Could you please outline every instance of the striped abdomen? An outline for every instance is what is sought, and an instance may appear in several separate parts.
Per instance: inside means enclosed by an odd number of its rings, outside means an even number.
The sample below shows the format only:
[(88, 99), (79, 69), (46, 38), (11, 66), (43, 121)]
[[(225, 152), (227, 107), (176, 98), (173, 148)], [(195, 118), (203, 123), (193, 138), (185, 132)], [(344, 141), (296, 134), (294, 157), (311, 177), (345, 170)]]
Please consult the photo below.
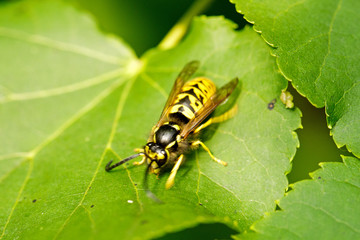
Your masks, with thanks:
[(170, 108), (170, 115), (177, 118), (184, 123), (188, 122), (195, 117), (195, 113), (202, 108), (205, 103), (216, 91), (216, 87), (210, 79), (202, 77), (199, 77), (187, 82), (182, 88), (181, 91), (177, 96)]

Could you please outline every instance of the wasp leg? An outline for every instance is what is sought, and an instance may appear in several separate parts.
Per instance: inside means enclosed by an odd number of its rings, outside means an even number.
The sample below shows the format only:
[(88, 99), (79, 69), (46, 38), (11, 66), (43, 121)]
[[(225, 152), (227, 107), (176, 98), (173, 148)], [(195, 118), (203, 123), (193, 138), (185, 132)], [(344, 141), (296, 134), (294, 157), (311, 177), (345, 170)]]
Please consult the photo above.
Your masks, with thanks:
[[(147, 157), (143, 156), (142, 160), (137, 162), (133, 162), (133, 165), (141, 165), (145, 163), (146, 159), (146, 158)], [(144, 149), (142, 148), (135, 148), (134, 151), (138, 153), (144, 153)]]
[(209, 120), (198, 127), (194, 130), (194, 133), (196, 133), (214, 123), (217, 123), (222, 122), (231, 118), (234, 117), (237, 112), (237, 103), (236, 105), (226, 112), (219, 116), (214, 117), (209, 119)]
[(144, 151), (144, 149), (142, 148), (135, 148), (134, 151), (138, 153), (143, 153)]
[(133, 162), (133, 165), (140, 165), (144, 164), (146, 160), (146, 156), (143, 156), (141, 161), (135, 162)]
[(166, 189), (167, 189), (171, 188), (174, 184), (174, 180), (177, 172), (180, 166), (183, 161), (183, 159), (184, 155), (182, 153), (177, 160), (172, 170), (171, 171), (170, 175), (166, 182), (166, 186), (165, 184)]
[(227, 166), (227, 163), (219, 159), (214, 156), (213, 155), (207, 146), (202, 142), (198, 140), (196, 141), (191, 144), (192, 146), (196, 146), (201, 145), (204, 149), (209, 154), (212, 159), (218, 163), (224, 165), (222, 166)]

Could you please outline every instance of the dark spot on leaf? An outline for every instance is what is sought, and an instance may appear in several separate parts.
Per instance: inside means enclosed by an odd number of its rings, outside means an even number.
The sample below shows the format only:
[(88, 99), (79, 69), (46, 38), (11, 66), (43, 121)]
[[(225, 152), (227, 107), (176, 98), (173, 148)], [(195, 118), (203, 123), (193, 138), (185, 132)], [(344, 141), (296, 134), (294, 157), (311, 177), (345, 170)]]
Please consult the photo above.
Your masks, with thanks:
[(139, 185), (135, 183), (134, 185), (136, 186)]
[(95, 205), (91, 205), (91, 208), (95, 207), (93, 206)]
[(269, 103), (268, 104), (268, 109), (271, 110), (274, 108), (276, 101), (276, 99), (274, 99)]
[(203, 204), (201, 203), (198, 204), (201, 206), (203, 206)]
[(35, 199), (31, 202), (35, 203), (37, 200), (38, 199)]
[(319, 176), (318, 178), (320, 181), (321, 177), (321, 176)]
[(269, 103), (268, 105), (268, 109), (271, 110), (274, 108), (274, 104), (273, 103)]
[(142, 220), (140, 224), (143, 225), (149, 222), (147, 220), (143, 220), (143, 222)]

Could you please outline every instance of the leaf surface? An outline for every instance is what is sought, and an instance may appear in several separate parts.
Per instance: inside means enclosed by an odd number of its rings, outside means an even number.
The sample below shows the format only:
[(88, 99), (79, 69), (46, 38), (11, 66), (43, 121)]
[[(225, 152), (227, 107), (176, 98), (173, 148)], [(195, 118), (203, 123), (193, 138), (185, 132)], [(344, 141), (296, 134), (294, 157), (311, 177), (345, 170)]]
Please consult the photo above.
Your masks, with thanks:
[(355, 0), (304, 0), (292, 1), (288, 0), (280, 1), (255, 1), (233, 0), (238, 11), (244, 14), (248, 21), (255, 24), (254, 28), (261, 33), (266, 42), (275, 48), (272, 52), (277, 58), (277, 62), (280, 70), (287, 79), (291, 80), (293, 85), (302, 95), (306, 96), (313, 105), (326, 108), (327, 122), (338, 148), (347, 145), (348, 150), (352, 152), (358, 157), (360, 156), (360, 65), (360, 31), (358, 23), (360, 19), (358, 12), (360, 8), (360, 2)]
[(295, 183), (292, 190), (281, 200), (279, 205), (281, 210), (271, 214), (251, 227), (254, 232), (250, 232), (239, 237), (239, 239), (340, 239), (360, 239), (360, 176), (360, 164), (357, 158), (349, 157), (343, 157), (344, 163), (325, 163), (321, 165), (322, 169), (318, 170), (312, 174), (312, 180), (307, 180)]
[[(36, 2), (29, 1), (0, 6), (0, 51), (6, 54), (0, 59), (2, 95), (0, 111), (1, 117), (0, 196), (0, 239), (44, 239), (95, 238), (148, 239), (204, 223), (220, 222), (240, 231), (244, 230), (265, 213), (273, 211), (275, 207), (274, 201), (282, 196), (287, 186), (285, 174), (290, 168), (290, 160), (294, 155), (298, 142), (296, 135), (293, 131), (300, 126), (300, 111), (285, 109), (278, 98), (288, 82), (277, 73), (274, 60), (269, 54), (269, 47), (249, 28), (236, 32), (233, 24), (222, 18), (197, 18), (185, 40), (177, 47), (169, 51), (151, 50), (140, 59), (136, 58), (129, 47), (119, 40), (105, 36), (97, 31), (90, 17), (56, 1)], [(153, 175), (149, 176), (149, 187), (165, 204), (158, 204), (146, 196), (143, 184), (145, 166), (125, 165), (109, 173), (104, 171), (105, 164), (112, 159), (117, 160), (131, 155), (134, 148), (143, 146), (152, 127), (157, 121), (177, 74), (186, 63), (196, 59), (202, 64), (195, 76), (206, 76), (214, 80), (216, 86), (221, 86), (234, 77), (239, 77), (243, 86), (238, 98), (233, 99), (239, 105), (239, 112), (234, 118), (218, 125), (209, 127), (203, 136), (205, 143), (217, 157), (229, 163), (228, 167), (217, 164), (201, 149), (187, 155), (187, 161), (179, 170), (174, 187), (166, 192), (164, 188), (169, 172), (162, 173), (158, 179)], [(268, 108), (268, 104), (277, 98), (274, 108)]]

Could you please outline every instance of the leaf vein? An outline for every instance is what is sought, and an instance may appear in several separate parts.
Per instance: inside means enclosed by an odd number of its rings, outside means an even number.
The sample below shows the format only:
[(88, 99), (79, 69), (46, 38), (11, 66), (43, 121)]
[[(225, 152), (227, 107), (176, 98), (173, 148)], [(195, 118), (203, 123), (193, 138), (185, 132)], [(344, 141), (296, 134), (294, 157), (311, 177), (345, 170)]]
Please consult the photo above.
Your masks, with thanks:
[(71, 218), (78, 208), (81, 207), (98, 173), (104, 159), (107, 151), (110, 150), (111, 152), (111, 144), (113, 141), (115, 135), (118, 122), (122, 114), (122, 111), (131, 88), (135, 79), (136, 78), (132, 78), (126, 85), (120, 97), (113, 123), (111, 129), (110, 135), (108, 141), (99, 161), (92, 178), (91, 179), (85, 192), (84, 193), (82, 198), (78, 204), (70, 214), (65, 220), (61, 227), (59, 229), (54, 237), (54, 240), (58, 238), (60, 234), (65, 228), (70, 221)]
[(250, 150), (247, 145), (245, 141), (245, 140), (242, 139), (236, 136), (232, 133), (227, 131), (219, 130), (218, 130), (219, 132), (232, 137), (237, 141), (243, 144), (245, 148), (245, 149), (249, 154), (254, 161), (254, 162), (258, 163), (261, 167), (263, 167), (265, 171), (271, 180), (274, 186), (274, 183), (270, 176), (270, 175), (267, 168), (266, 168), (264, 164), (259, 161)]
[(118, 87), (123, 84), (124, 80), (117, 82), (113, 84), (108, 88), (103, 91), (84, 107), (71, 118), (61, 126), (43, 142), (36, 147), (35, 149), (30, 152), (31, 155), (35, 155), (43, 148), (60, 135), (68, 128), (72, 125), (88, 112), (94, 108), (98, 104), (109, 95)]
[(329, 26), (329, 30), (327, 34), (328, 36), (328, 47), (327, 52), (324, 57), (322, 64), (320, 67), (319, 71), (319, 75), (317, 77), (314, 82), (315, 85), (319, 79), (322, 75), (323, 68), (325, 67), (326, 63), (326, 61), (328, 57), (329, 56), (331, 51), (330, 47), (331, 43), (331, 34), (333, 30), (333, 26), (335, 21), (336, 16), (340, 9), (342, 4), (342, 0), (339, 0), (337, 7), (335, 10), (333, 15)]
[(21, 101), (33, 99), (44, 98), (68, 93), (73, 92), (94, 86), (114, 79), (115, 78), (120, 76), (123, 69), (116, 69), (116, 70), (108, 72), (92, 78), (76, 83), (61, 87), (44, 90), (35, 91), (31, 92), (19, 93), (11, 93), (6, 94), (4, 98), (0, 102), (1, 103), (13, 101)]
[(5, 154), (0, 156), (0, 161), (6, 160), (19, 157), (22, 158), (22, 157), (24, 158), (28, 156), (28, 153), (26, 152), (14, 152), (16, 153)]
[(13, 29), (6, 28), (4, 27), (0, 27), (0, 36), (6, 37), (23, 41), (30, 43), (48, 47), (56, 50), (73, 53), (81, 55), (99, 60), (108, 63), (114, 64), (118, 65), (121, 61), (119, 58), (102, 53), (85, 47), (72, 44), (58, 41), (51, 39), (47, 37), (35, 34), (31, 34), (21, 31)]
[(289, 5), (287, 8), (283, 10), (278, 12), (273, 18), (273, 24), (272, 31), (274, 31), (274, 26), (275, 26), (277, 21), (280, 16), (284, 14), (289, 12), (289, 10), (295, 7), (305, 3), (308, 0), (303, 0), (299, 1)]
[(350, 88), (345, 91), (344, 92), (341, 98), (336, 102), (334, 106), (338, 105), (341, 101), (343, 99), (344, 99), (346, 94), (347, 94), (354, 88), (358, 85), (360, 84), (360, 81), (354, 83), (353, 84)]
[(27, 160), (26, 158), (24, 159), (16, 165), (6, 173), (0, 178), (0, 184), (8, 177), (19, 167)]
[[(232, 195), (240, 202), (244, 202), (246, 200), (241, 200), (234, 192), (222, 185), (208, 176), (203, 172), (200, 172), (201, 176), (202, 175), (215, 184), (219, 186), (219, 187), (224, 189)], [(240, 214), (245, 217), (245, 215), (243, 211), (242, 211), (240, 207), (239, 210), (240, 208)]]
[[(138, 204), (139, 204), (140, 208), (140, 212), (144, 211), (143, 210), (143, 206), (141, 200), (140, 202), (139, 193), (137, 186), (133, 180), (132, 178), (129, 170), (126, 166), (127, 165), (123, 165), (125, 169), (127, 172), (129, 178), (134, 188)], [(115, 155), (118, 160), (119, 161), (123, 160), (122, 159), (112, 148), (108, 149)]]
[(310, 38), (310, 39), (307, 40), (303, 43), (297, 46), (295, 49), (287, 51), (288, 56), (289, 55), (297, 53), (300, 49), (306, 46), (314, 40), (315, 40), (322, 37), (327, 36), (327, 33), (322, 33), (318, 35)]
[(94, 234), (96, 228), (96, 224), (94, 220), (91, 215), (91, 213), (83, 204), (82, 206), (83, 208), (87, 214), (88, 217), (91, 223), (91, 228)]
[(168, 97), (168, 93), (155, 81), (148, 75), (147, 75), (144, 71), (141, 75), (142, 78), (150, 85), (155, 89), (159, 91), (163, 97), (167, 99)]
[(335, 216), (324, 209), (319, 207), (316, 207), (310, 204), (303, 202), (296, 202), (299, 204), (307, 206), (316, 210), (318, 210), (322, 212), (326, 215), (333, 219), (336, 222), (344, 225), (349, 228), (353, 231), (357, 233), (360, 233), (360, 231), (355, 228), (342, 220), (339, 219)]
[(7, 227), (10, 222), (12, 216), (19, 202), (21, 196), (29, 180), (33, 170), (33, 158), (29, 158), (31, 159), (28, 159), (29, 165), (28, 171), (26, 176), (20, 188), (14, 204), (12, 207), (12, 208), (9, 215), (3, 228), (2, 234), (0, 235), (0, 239), (2, 239), (5, 234)]
[(29, 171), (27, 177), (24, 181), (19, 193), (18, 197), (13, 207), (5, 225), (3, 229), (3, 232), (0, 238), (1, 239), (5, 232), (6, 228), (10, 221), (13, 213), (17, 205), (18, 200), (27, 183), (31, 173), (32, 169), (33, 160), (38, 153), (40, 151), (47, 145), (57, 138), (59, 136), (68, 128), (78, 120), (84, 115), (92, 109), (99, 103), (115, 89), (123, 83), (122, 80), (106, 89), (102, 92), (96, 97), (88, 104), (77, 112), (74, 116), (67, 121), (56, 130), (46, 139), (26, 155), (31, 164), (31, 171)]

